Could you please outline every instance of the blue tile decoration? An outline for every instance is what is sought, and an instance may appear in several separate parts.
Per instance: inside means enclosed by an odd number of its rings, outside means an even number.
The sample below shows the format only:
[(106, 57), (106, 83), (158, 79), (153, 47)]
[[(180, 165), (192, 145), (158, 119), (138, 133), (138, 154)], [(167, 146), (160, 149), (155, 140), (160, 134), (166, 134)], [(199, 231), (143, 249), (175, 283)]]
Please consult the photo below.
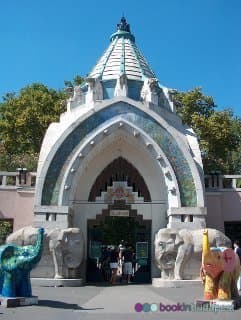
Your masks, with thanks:
[(102, 82), (103, 92), (103, 99), (110, 99), (114, 97), (114, 92), (116, 84), (116, 80), (107, 80)]
[(134, 100), (139, 101), (140, 101), (140, 95), (143, 84), (143, 82), (141, 81), (131, 80), (127, 80), (128, 93), (128, 97)]
[(120, 116), (123, 120), (127, 120), (147, 133), (161, 148), (171, 164), (176, 176), (179, 187), (182, 206), (197, 206), (197, 196), (193, 177), (189, 166), (184, 154), (179, 147), (173, 136), (148, 114), (129, 104), (122, 102), (118, 102), (92, 115), (77, 126), (66, 138), (57, 151), (48, 169), (44, 184), (42, 196), (42, 205), (57, 205), (60, 186), (66, 167), (77, 147), (84, 142), (86, 136), (110, 119)]

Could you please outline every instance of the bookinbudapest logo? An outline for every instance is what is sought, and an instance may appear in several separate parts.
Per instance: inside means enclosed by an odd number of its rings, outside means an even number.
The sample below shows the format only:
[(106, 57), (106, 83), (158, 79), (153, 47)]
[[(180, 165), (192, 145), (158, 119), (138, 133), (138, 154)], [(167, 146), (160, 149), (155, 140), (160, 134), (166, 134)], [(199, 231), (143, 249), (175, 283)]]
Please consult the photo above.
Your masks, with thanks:
[(226, 306), (222, 306), (213, 304), (209, 305), (210, 304), (199, 306), (193, 303), (190, 304), (180, 303), (179, 302), (175, 304), (150, 303), (136, 303), (134, 308), (136, 312), (208, 312), (229, 311), (234, 311), (232, 307), (228, 305)]

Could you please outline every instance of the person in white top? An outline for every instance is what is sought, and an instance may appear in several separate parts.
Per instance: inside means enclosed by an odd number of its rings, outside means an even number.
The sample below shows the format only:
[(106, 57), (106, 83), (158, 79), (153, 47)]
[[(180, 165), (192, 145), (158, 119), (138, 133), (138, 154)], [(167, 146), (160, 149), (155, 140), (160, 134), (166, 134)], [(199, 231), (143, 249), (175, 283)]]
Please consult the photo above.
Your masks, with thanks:
[[(240, 261), (240, 265), (241, 263), (241, 251), (240, 242), (239, 240), (235, 240), (233, 246), (234, 246), (234, 250), (239, 257)], [(241, 273), (240, 274), (237, 282), (237, 286), (239, 292), (241, 289)]]

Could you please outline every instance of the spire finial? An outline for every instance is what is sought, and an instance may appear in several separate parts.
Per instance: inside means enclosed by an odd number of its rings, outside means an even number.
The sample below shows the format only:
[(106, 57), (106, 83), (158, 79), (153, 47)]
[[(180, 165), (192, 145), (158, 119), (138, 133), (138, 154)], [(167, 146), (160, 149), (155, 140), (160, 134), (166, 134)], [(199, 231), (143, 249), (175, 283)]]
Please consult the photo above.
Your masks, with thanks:
[(120, 23), (117, 24), (117, 29), (121, 31), (131, 32), (130, 31), (130, 26), (126, 21), (125, 16), (124, 18), (124, 13), (121, 19)]
[(117, 38), (121, 38), (130, 39), (130, 41), (135, 42), (135, 38), (133, 34), (132, 34), (130, 30), (130, 26), (126, 21), (126, 19), (124, 15), (123, 15), (120, 21), (121, 22), (117, 24), (117, 32), (111, 35), (110, 40), (111, 41), (112, 41)]

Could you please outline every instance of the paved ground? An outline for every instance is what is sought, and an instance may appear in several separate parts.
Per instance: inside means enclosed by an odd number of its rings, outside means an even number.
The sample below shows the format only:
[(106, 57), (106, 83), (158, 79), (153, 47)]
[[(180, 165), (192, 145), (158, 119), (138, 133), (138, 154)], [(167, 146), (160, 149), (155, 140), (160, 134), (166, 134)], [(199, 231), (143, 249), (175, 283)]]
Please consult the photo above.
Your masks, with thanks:
[(159, 310), (155, 312), (135, 312), (135, 306), (137, 303), (158, 305), (158, 309), (161, 302), (163, 305), (192, 304), (197, 299), (202, 297), (203, 292), (201, 287), (185, 288), (155, 288), (150, 285), (118, 285), (116, 286), (87, 286), (75, 288), (51, 287), (33, 287), (33, 294), (39, 296), (39, 304), (35, 306), (30, 306), (14, 308), (6, 308), (0, 307), (0, 320), (24, 320), (28, 319), (39, 320), (45, 319), (54, 320), (74, 320), (79, 319), (88, 320), (92, 320), (96, 319), (101, 320), (111, 320), (160, 319), (193, 319), (197, 320), (202, 319), (210, 320), (215, 319), (222, 320), (226, 319), (241, 320), (241, 309), (230, 312), (225, 311), (213, 312), (187, 312), (181, 311), (171, 312), (162, 312)]

